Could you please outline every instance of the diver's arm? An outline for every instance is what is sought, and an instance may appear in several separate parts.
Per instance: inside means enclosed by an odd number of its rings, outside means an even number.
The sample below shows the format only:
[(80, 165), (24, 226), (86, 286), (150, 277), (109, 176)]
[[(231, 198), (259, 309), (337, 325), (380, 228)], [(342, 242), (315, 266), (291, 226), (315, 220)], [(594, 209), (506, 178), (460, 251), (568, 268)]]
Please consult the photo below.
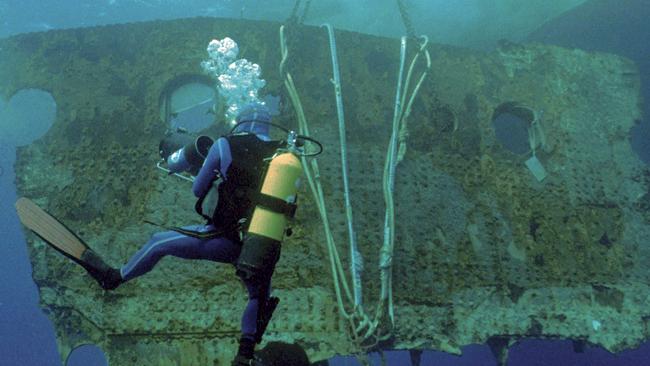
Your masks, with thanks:
[(201, 168), (194, 181), (192, 188), (193, 192), (196, 197), (201, 197), (206, 194), (212, 182), (220, 170), (223, 157), (221, 156), (226, 150), (229, 154), (229, 146), (227, 140), (223, 138), (219, 138), (211, 147), (205, 160)]

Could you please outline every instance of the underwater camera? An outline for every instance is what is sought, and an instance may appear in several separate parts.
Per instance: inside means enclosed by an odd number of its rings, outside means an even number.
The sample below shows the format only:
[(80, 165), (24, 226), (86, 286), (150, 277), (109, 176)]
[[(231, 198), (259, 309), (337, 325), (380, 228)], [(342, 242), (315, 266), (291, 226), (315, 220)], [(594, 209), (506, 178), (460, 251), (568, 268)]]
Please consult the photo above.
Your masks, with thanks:
[[(175, 130), (168, 130), (159, 145), (159, 152), (161, 159), (157, 164), (158, 168), (166, 173), (192, 182), (200, 170), (214, 141), (211, 137), (203, 135), (196, 136), (189, 133), (182, 127)], [(290, 152), (299, 157), (313, 157), (320, 154), (323, 149), (319, 142), (308, 136), (300, 135), (281, 126), (272, 123), (258, 121), (254, 124), (262, 124), (279, 129), (286, 137), (279, 139), (285, 143), (285, 147), (277, 150), (275, 155), (284, 152)], [(230, 131), (229, 136), (241, 132), (250, 132), (236, 130), (240, 125), (252, 123), (248, 121), (243, 121), (234, 126)]]
[[(160, 141), (159, 150), (161, 161), (157, 164), (158, 168), (170, 174), (176, 175), (184, 179), (193, 180), (182, 174), (187, 173), (193, 176), (197, 175), (207, 155), (210, 148), (215, 141), (206, 135), (194, 136), (188, 133), (185, 129), (180, 128), (174, 131), (167, 131), (164, 138)], [(162, 165), (166, 163), (166, 168)]]

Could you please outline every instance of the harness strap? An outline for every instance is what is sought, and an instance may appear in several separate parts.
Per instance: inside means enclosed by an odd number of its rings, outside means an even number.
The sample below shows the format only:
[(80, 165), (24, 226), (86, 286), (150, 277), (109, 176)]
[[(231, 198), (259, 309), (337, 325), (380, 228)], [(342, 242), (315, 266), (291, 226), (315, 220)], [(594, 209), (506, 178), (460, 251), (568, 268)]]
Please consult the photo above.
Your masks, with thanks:
[(283, 214), (290, 218), (294, 218), (297, 207), (297, 203), (290, 203), (286, 201), (276, 197), (261, 193), (262, 192), (256, 192), (253, 200), (252, 200), (254, 204), (260, 205), (267, 209), (277, 213)]
[(180, 227), (169, 226), (156, 223), (146, 220), (144, 222), (149, 224), (182, 234), (191, 237), (204, 240), (227, 236), (227, 234), (236, 233), (240, 226), (239, 222), (236, 226), (221, 229), (217, 230), (218, 229), (203, 232), (187, 229)]

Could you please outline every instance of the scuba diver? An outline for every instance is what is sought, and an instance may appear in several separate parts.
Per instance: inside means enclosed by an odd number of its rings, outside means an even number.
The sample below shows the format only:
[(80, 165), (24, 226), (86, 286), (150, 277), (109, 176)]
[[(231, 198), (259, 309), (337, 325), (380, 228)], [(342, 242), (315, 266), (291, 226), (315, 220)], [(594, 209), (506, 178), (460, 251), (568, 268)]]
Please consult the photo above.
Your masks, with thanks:
[[(290, 132), (287, 141), (270, 139), (271, 116), (264, 104), (254, 103), (243, 107), (236, 119), (237, 123), (230, 134), (222, 137), (213, 143), (211, 139), (207, 143), (200, 137), (193, 142), (194, 146), (207, 152), (207, 156), (199, 156), (197, 165), (189, 145), (169, 155), (167, 161), (171, 175), (183, 169), (195, 173), (192, 189), (198, 200), (195, 206), (197, 212), (207, 220), (206, 224), (171, 228), (167, 231), (157, 233), (120, 268), (111, 267), (98, 255), (73, 234), (66, 240), (61, 240), (61, 235), (50, 237), (39, 225), (48, 220), (53, 221), (46, 230), (51, 230), (58, 223), (62, 232), (66, 230), (64, 226), (25, 198), (19, 199), (16, 205), (21, 221), (49, 244), (85, 268), (104, 290), (113, 290), (122, 284), (147, 273), (164, 257), (169, 255), (186, 259), (200, 259), (235, 265), (237, 273), (247, 289), (249, 299), (241, 320), (241, 333), (237, 355), (233, 361), (232, 366), (257, 365), (254, 353), (256, 343), (260, 343), (264, 332), (279, 301), (277, 297), (271, 296), (271, 278), (280, 255), (280, 244), (285, 234), (291, 235), (286, 226), (287, 219), (294, 215), (296, 207), (296, 193), (302, 171), (300, 162), (291, 148), (301, 138), (311, 139)], [(167, 155), (170, 147), (161, 142), (161, 155)], [(202, 140), (202, 147), (197, 147)]]

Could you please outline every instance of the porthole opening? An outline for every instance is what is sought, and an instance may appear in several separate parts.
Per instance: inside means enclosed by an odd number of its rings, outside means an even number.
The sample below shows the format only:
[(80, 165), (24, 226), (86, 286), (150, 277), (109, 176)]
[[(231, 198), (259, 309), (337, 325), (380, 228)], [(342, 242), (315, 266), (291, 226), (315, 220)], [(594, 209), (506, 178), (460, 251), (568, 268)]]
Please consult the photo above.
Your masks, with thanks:
[(218, 100), (216, 90), (205, 80), (199, 77), (189, 76), (175, 81), (169, 84), (163, 96), (161, 108), (161, 116), (170, 128), (174, 130), (181, 128), (191, 132), (199, 132), (209, 127), (214, 124), (216, 113)]
[(500, 105), (493, 114), (492, 122), (496, 138), (501, 145), (512, 153), (523, 155), (531, 151), (529, 130), (534, 120), (535, 116), (533, 111), (514, 102), (510, 102)]
[(105, 355), (101, 348), (95, 345), (91, 344), (86, 344), (88, 345), (83, 345), (76, 348), (70, 353), (66, 361), (65, 366), (109, 366)]
[(9, 101), (0, 103), (0, 144), (6, 144), (12, 146), (21, 146), (30, 144), (44, 135), (51, 127), (55, 119), (56, 113), (56, 102), (50, 93), (39, 89), (23, 89), (14, 94)]

